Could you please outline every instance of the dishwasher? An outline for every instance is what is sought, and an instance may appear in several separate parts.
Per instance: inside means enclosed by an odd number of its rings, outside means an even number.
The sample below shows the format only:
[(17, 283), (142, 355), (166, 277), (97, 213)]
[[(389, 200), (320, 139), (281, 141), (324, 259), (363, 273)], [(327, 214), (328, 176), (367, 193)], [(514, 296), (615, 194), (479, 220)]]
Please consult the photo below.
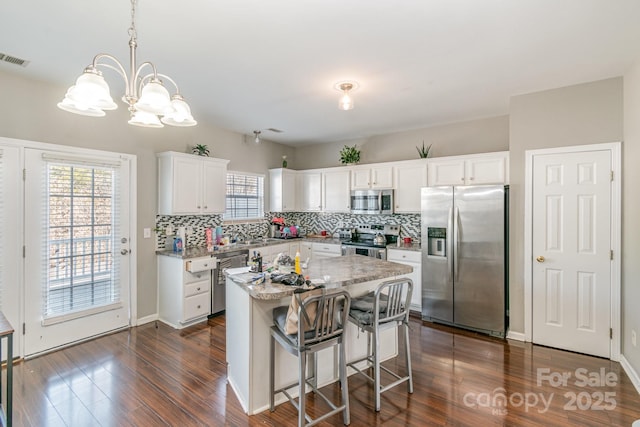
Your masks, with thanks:
[(249, 249), (244, 249), (245, 250), (232, 251), (221, 253), (216, 253), (215, 257), (218, 261), (216, 269), (212, 273), (212, 293), (211, 314), (214, 315), (219, 314), (225, 310), (226, 282), (226, 278), (224, 273), (227, 268), (245, 267), (247, 264), (249, 253)]

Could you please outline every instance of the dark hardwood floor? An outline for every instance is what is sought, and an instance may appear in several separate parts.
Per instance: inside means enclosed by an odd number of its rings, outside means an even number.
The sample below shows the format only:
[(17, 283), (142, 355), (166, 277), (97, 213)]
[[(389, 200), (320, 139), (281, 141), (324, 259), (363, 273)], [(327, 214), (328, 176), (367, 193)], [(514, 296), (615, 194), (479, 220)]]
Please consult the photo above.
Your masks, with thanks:
[[(349, 377), (352, 426), (610, 426), (629, 426), (640, 417), (640, 397), (619, 364), (603, 359), (517, 342), (500, 340), (411, 319), (411, 348), (414, 378), (414, 394), (408, 395), (405, 384), (383, 394), (381, 411), (377, 414), (372, 408), (373, 398), (370, 385), (357, 375)], [(220, 426), (295, 426), (296, 411), (289, 403), (280, 404), (272, 414), (268, 411), (254, 416), (245, 415), (225, 378), (225, 330), (224, 315), (198, 325), (178, 331), (158, 322), (103, 337), (20, 363), (14, 367), (14, 426), (188, 426), (197, 425)], [(342, 425), (342, 416), (336, 416), (321, 425)], [(322, 405), (312, 397), (308, 397), (310, 411)], [(571, 375), (564, 384), (554, 383), (564, 372)], [(334, 397), (339, 393), (338, 386), (333, 385), (325, 388)], [(591, 384), (583, 384), (586, 376)]]

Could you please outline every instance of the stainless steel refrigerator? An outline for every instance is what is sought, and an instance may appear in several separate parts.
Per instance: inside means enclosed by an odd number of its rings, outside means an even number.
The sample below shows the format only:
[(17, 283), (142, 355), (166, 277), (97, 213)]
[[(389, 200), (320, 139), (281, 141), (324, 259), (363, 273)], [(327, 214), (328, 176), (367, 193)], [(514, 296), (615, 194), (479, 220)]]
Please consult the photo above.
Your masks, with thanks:
[(508, 322), (507, 289), (508, 271), (508, 187), (502, 185), (427, 187), (421, 189), (422, 292), (422, 315), (424, 320), (442, 323), (504, 337)]

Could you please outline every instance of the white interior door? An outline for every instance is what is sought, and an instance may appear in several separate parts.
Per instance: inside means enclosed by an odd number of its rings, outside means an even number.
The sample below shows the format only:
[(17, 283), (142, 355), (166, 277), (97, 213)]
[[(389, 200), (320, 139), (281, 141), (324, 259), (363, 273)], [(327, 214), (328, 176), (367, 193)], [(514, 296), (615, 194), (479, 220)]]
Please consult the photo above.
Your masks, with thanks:
[(130, 160), (98, 155), (81, 158), (66, 154), (26, 148), (25, 153), (25, 311), (25, 357), (130, 325), (129, 201)]
[(610, 358), (611, 298), (611, 191), (611, 151), (592, 151), (537, 155), (533, 157), (532, 244), (532, 309), (533, 343)]

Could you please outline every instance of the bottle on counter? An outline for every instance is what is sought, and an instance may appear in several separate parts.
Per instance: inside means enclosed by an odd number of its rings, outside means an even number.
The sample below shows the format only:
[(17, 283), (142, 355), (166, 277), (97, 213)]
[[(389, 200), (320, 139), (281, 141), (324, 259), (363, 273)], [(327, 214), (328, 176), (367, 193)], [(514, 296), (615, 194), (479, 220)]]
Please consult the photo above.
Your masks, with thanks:
[(297, 251), (295, 257), (295, 273), (297, 274), (301, 274), (300, 255), (299, 251)]
[(183, 249), (183, 242), (181, 237), (177, 237), (174, 241), (174, 252), (181, 252)]

